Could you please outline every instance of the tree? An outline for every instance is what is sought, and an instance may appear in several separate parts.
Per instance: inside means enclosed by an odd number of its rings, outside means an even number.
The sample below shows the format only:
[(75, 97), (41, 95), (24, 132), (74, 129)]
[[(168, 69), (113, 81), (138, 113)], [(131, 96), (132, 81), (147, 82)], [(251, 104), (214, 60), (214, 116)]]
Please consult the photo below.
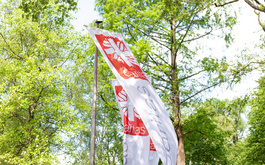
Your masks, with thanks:
[[(243, 145), (241, 143), (245, 126), (241, 116), (244, 112), (245, 107), (248, 102), (248, 96), (243, 98), (238, 98), (234, 100), (219, 100), (214, 98), (201, 102), (194, 102), (189, 108), (192, 112), (186, 108), (183, 109), (184, 113), (182, 114), (185, 116), (183, 127), (184, 125), (184, 136), (186, 156), (186, 164), (233, 164), (240, 163), (242, 153), (242, 149)], [(241, 151), (237, 149), (241, 147)]]
[(231, 124), (228, 124), (228, 122), (220, 123), (220, 119), (226, 119), (226, 116), (222, 115), (224, 109), (218, 106), (223, 105), (223, 102), (216, 99), (211, 99), (204, 102), (196, 102), (189, 108), (193, 110), (191, 114), (187, 109), (188, 114), (182, 114), (188, 116), (184, 120), (183, 126), (184, 135), (186, 159), (185, 161), (187, 165), (192, 164), (228, 164), (228, 160), (226, 156), (227, 149), (226, 148), (226, 143), (227, 143), (226, 139), (230, 138), (232, 131), (231, 129), (223, 128), (228, 125), (231, 127)]
[(246, 144), (244, 164), (252, 164), (256, 165), (265, 163), (265, 157), (263, 153), (265, 152), (265, 145), (264, 147), (265, 142), (265, 138), (264, 133), (265, 129), (264, 128), (265, 120), (264, 115), (265, 117), (265, 109), (264, 111), (265, 104), (264, 100), (265, 92), (265, 78), (263, 77), (259, 79), (259, 85), (257, 90), (254, 94), (254, 96), (251, 102), (251, 110), (249, 114), (249, 119), (248, 123), (250, 127), (249, 130), (249, 134), (247, 138), (246, 139)]
[(204, 38), (216, 35), (215, 31), (221, 32), (221, 36), (228, 45), (233, 41), (229, 31), (236, 22), (236, 16), (228, 13), (226, 8), (231, 4), (224, 1), (218, 1), (218, 4), (211, 0), (205, 1), (171, 1), (165, 0), (161, 1), (157, 0), (153, 1), (145, 0), (122, 0), (118, 1), (114, 0), (97, 0), (96, 6), (104, 20), (104, 29), (123, 33), (135, 56), (142, 65), (143, 70), (148, 74), (152, 74), (154, 87), (157, 89), (161, 97), (165, 103), (171, 115), (178, 139), (178, 151), (177, 164), (185, 164), (184, 135), (184, 123), (185, 116), (182, 115), (182, 109), (189, 106), (195, 100), (200, 100), (203, 92), (225, 83), (233, 84), (239, 82), (243, 75), (250, 71), (251, 62), (247, 61), (228, 63), (225, 57), (213, 57), (205, 53), (200, 53), (203, 47)]
[(256, 14), (257, 14), (258, 17), (258, 21), (260, 25), (264, 31), (265, 33), (265, 23), (261, 21), (261, 13), (265, 14), (265, 3), (259, 0), (245, 0), (245, 1), (250, 7), (254, 9)]
[[(265, 25), (261, 20), (261, 13), (263, 13), (264, 15), (265, 11), (265, 3), (259, 0), (244, 0), (246, 4), (247, 4), (253, 9), (255, 10), (253, 11), (257, 14), (258, 18), (258, 21), (263, 30), (265, 31)], [(226, 4), (231, 4), (237, 2), (239, 2), (239, 0), (232, 0), (227, 2), (226, 2), (222, 4), (215, 3), (216, 8), (217, 7), (222, 6), (228, 5)]]
[[(75, 42), (76, 35), (71, 32), (73, 28), (69, 24), (68, 20), (61, 20), (61, 23), (52, 20), (53, 17), (57, 17), (57, 9), (60, 9), (60, 5), (51, 0), (46, 4), (44, 9), (39, 11), (34, 7), (35, 1), (23, 1), (22, 4), (16, 1), (1, 2), (0, 6), (1, 10), (0, 43), (0, 125), (0, 160), (1, 164), (51, 164), (55, 163), (57, 158), (56, 153), (61, 152), (71, 152), (71, 145), (65, 143), (65, 137), (71, 137), (72, 126), (77, 118), (75, 117), (76, 113), (72, 107), (72, 103), (67, 98), (68, 94), (66, 92), (71, 83), (68, 74), (68, 70), (69, 62), (77, 52), (75, 48), (80, 48)], [(20, 7), (28, 2), (27, 13)], [(39, 15), (38, 19), (30, 16), (35, 14)], [(24, 17), (26, 13), (28, 16)]]
[[(49, 21), (55, 22), (57, 24), (61, 24), (61, 25), (67, 22), (71, 16), (70, 12), (76, 10), (77, 8), (77, 1), (73, 0), (55, 0), (57, 1), (51, 0), (41, 0), (39, 1), (25, 0), (20, 3), (18, 7), (22, 9), (23, 13), (23, 17), (29, 18), (36, 22), (40, 21), (40, 20), (43, 16), (44, 11), (45, 13), (46, 18), (47, 16), (49, 17)], [(51, 4), (56, 6), (56, 8), (51, 8)]]

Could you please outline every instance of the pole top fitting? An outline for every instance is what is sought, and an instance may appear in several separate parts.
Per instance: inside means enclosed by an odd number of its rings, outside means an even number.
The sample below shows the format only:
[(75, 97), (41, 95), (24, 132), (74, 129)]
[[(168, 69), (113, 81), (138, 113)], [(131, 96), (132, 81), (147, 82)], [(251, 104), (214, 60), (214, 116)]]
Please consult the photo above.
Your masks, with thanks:
[(102, 21), (98, 21), (98, 19), (96, 22), (97, 24), (102, 23)]

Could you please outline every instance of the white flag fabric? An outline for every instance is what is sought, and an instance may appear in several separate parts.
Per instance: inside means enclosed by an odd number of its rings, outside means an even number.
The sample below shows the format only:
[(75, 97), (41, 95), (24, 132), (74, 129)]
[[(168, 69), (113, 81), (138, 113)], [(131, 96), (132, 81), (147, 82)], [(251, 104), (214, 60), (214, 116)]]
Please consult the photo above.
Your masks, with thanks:
[(159, 158), (153, 143), (145, 126), (136, 108), (134, 107), (123, 88), (117, 80), (113, 80), (112, 83), (118, 105), (122, 119), (124, 127), (123, 155), (124, 165), (158, 165)]
[(153, 141), (154, 145), (161, 160), (164, 165), (176, 165), (177, 149), (178, 146), (176, 134), (168, 114), (163, 103), (148, 80), (145, 74), (140, 67), (136, 60), (131, 51), (120, 34), (111, 32), (108, 31), (90, 27), (87, 28), (96, 45), (105, 59), (114, 74), (128, 95), (131, 101), (137, 110), (141, 118), (149, 133), (149, 135)]

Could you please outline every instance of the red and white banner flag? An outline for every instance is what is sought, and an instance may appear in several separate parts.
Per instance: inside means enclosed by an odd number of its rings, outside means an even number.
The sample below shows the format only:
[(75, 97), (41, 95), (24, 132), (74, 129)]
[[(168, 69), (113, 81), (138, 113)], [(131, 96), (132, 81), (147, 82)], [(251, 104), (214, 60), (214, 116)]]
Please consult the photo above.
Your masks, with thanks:
[(112, 80), (112, 84), (115, 94), (118, 105), (123, 122), (124, 127), (123, 156), (123, 161), (125, 165), (158, 165), (159, 158), (153, 143), (145, 126), (136, 109), (131, 102), (127, 94), (123, 88), (117, 80)]
[(178, 146), (176, 134), (168, 114), (164, 105), (152, 86), (144, 73), (137, 62), (131, 51), (120, 34), (107, 31), (95, 28), (88, 27), (87, 30), (88, 30), (96, 45), (102, 54), (109, 66), (120, 83), (128, 95), (131, 101), (137, 110), (143, 122), (147, 129), (156, 149), (158, 154), (164, 165), (176, 165), (177, 149)]

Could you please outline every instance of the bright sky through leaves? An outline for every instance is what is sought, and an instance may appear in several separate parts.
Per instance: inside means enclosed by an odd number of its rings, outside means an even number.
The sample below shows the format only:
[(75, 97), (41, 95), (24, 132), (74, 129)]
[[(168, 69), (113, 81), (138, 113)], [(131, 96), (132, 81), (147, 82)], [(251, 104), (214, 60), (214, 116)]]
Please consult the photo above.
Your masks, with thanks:
[(88, 25), (94, 21), (95, 20), (99, 20), (100, 18), (99, 13), (94, 10), (95, 6), (95, 4), (94, 0), (79, 0), (78, 5), (78, 12), (74, 15), (76, 19), (75, 19), (71, 21), (72, 23), (78, 31), (84, 30), (84, 25)]

